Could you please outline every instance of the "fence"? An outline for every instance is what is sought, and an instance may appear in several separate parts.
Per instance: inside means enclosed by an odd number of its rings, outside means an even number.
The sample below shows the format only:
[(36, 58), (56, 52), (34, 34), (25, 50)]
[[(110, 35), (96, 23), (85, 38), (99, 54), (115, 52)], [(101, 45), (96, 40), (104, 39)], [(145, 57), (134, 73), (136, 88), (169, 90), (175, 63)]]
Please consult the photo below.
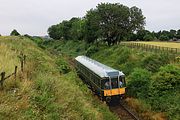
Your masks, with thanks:
[(178, 48), (174, 48), (164, 47), (152, 45), (140, 43), (134, 43), (128, 42), (130, 43), (124, 42), (122, 43), (121, 44), (121, 45), (133, 48), (136, 48), (141, 49), (147, 51), (157, 52), (158, 53), (163, 52), (170, 53), (175, 55), (179, 55), (180, 53), (180, 49)]
[[(18, 68), (18, 66), (15, 66), (14, 71), (12, 74), (6, 76), (6, 72), (2, 72), (0, 75), (1, 76), (0, 79), (1, 77), (0, 81), (0, 85), (1, 91), (4, 87), (4, 84), (5, 80), (9, 79), (10, 77), (14, 76), (14, 80), (16, 81), (17, 75), (18, 70), (17, 72)], [(23, 73), (25, 65), (26, 61), (26, 55), (25, 55), (21, 52), (20, 56), (19, 56), (21, 64), (20, 63), (21, 67), (21, 70)]]

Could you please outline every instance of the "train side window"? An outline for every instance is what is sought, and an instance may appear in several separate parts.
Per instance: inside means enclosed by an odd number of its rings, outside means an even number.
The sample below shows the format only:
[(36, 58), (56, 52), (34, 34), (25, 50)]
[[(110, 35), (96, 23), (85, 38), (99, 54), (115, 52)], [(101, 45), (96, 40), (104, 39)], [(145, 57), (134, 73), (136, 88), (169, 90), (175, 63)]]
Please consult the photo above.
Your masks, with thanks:
[(124, 86), (125, 88), (126, 84), (125, 77), (122, 77), (123, 88)]
[(93, 76), (93, 82), (96, 84), (95, 76)]
[(97, 78), (98, 80), (98, 85), (100, 88), (101, 84), (101, 79)]
[(118, 88), (118, 79), (116, 78), (112, 78), (111, 81), (112, 89)]
[(97, 81), (95, 75), (94, 78), (94, 82), (97, 86)]
[(122, 76), (120, 78), (120, 84), (119, 82), (120, 87), (125, 87), (126, 85), (125, 78), (126, 77)]
[(110, 89), (110, 82), (108, 81), (106, 81), (104, 85), (104, 89), (106, 90)]

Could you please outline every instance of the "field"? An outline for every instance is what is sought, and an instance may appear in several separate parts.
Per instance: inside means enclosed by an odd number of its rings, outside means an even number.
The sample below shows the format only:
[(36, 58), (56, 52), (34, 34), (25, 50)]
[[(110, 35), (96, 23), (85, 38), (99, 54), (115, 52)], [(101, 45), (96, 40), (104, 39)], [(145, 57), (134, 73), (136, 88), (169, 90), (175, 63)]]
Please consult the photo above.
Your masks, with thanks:
[(136, 42), (134, 43), (139, 43), (152, 45), (164, 47), (175, 48), (180, 48), (180, 43), (172, 42), (150, 42), (138, 41), (140, 42)]

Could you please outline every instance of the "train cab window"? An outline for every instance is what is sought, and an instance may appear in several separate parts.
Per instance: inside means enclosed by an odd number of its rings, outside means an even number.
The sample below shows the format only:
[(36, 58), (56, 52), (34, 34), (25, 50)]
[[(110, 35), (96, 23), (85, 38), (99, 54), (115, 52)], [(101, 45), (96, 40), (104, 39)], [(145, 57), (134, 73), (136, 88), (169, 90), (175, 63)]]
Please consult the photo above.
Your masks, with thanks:
[(108, 81), (106, 81), (104, 85), (104, 89), (108, 90), (109, 88), (110, 90), (110, 82)]
[(114, 89), (118, 88), (118, 82), (117, 78), (113, 78), (112, 80), (111, 78), (111, 84), (109, 80), (109, 79), (105, 81), (104, 85), (104, 89)]
[(120, 77), (119, 82), (120, 80), (119, 85), (121, 87), (125, 87), (126, 86), (125, 77)]
[(117, 78), (115, 78), (111, 79), (112, 90), (113, 89), (118, 88), (118, 82)]

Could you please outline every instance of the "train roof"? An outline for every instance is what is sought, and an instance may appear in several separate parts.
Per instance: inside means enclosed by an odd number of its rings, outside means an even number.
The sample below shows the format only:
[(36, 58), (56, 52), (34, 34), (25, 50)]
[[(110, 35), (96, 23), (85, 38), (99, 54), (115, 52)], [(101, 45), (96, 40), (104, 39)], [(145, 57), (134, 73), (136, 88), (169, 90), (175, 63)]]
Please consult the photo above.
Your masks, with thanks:
[(92, 59), (85, 56), (79, 56), (75, 58), (76, 60), (91, 70), (97, 74), (98, 76), (103, 77), (111, 77), (124, 76), (124, 73), (121, 71), (116, 70), (103, 64)]

